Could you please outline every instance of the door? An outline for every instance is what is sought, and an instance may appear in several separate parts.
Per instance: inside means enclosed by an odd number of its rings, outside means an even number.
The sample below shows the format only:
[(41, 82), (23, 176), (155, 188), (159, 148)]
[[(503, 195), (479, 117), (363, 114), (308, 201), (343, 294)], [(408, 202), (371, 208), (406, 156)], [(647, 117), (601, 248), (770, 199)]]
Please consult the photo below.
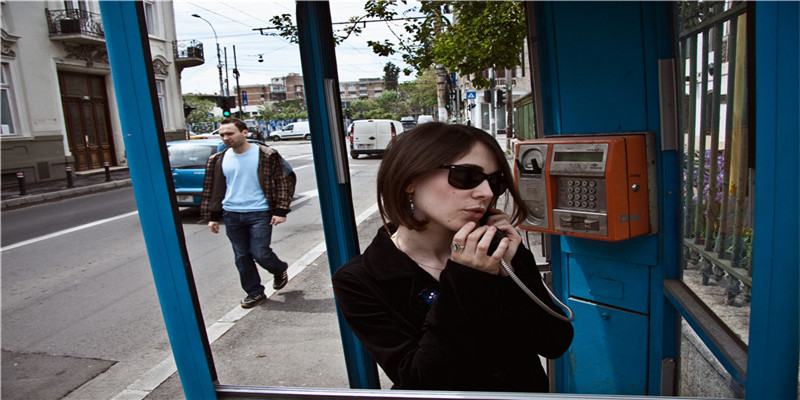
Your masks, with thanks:
[(87, 170), (102, 167), (104, 162), (114, 165), (115, 161), (108, 115), (108, 105), (104, 80), (103, 76), (66, 72), (59, 72), (59, 82), (61, 93), (69, 147), (74, 159), (74, 167), (76, 171)]

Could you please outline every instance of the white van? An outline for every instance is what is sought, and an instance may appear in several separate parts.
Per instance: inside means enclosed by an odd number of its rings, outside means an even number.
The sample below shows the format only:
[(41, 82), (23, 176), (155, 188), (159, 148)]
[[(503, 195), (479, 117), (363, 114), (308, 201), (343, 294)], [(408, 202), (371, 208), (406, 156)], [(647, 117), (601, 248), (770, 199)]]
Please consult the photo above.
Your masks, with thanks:
[(433, 122), (434, 120), (433, 116), (431, 115), (419, 115), (417, 120), (417, 124), (419, 125), (428, 122)]
[(380, 119), (370, 119), (368, 120), (359, 120), (352, 122), (348, 128), (348, 132), (350, 144), (350, 154), (353, 159), (357, 159), (359, 155), (363, 154), (374, 155), (382, 155), (385, 150), (394, 139), (404, 131), (403, 126), (400, 121)]
[(307, 140), (311, 140), (311, 135), (308, 121), (299, 121), (287, 125), (281, 130), (272, 132), (269, 137), (274, 141), (289, 139), (301, 138)]

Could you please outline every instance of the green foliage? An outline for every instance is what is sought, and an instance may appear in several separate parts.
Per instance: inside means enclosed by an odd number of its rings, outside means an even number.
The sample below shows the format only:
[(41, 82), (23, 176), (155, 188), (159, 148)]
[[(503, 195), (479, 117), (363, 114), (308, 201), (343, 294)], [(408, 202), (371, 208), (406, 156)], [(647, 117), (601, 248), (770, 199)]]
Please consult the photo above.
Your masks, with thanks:
[[(407, 13), (421, 13), (425, 18), (403, 20), (404, 33), (396, 33), (396, 42), (388, 39), (381, 41), (366, 41), (376, 55), (386, 56), (398, 53), (410, 67), (403, 70), (406, 75), (427, 70), (438, 64), (443, 65), (448, 71), (463, 75), (479, 73), (489, 68), (507, 69), (520, 65), (520, 55), (527, 32), (522, 1), (421, 1), (420, 5), (399, 13), (399, 7), (407, 8), (408, 0), (368, 0), (365, 4), (365, 15), (350, 18), (347, 26), (341, 31), (334, 33), (336, 44), (340, 43), (351, 35), (361, 35), (363, 28), (361, 22), (370, 19), (395, 20)], [(270, 19), (278, 31), (278, 35), (297, 43), (297, 28), (293, 25), (289, 13)], [(478, 75), (473, 82), (480, 87), (489, 88), (490, 81)], [(449, 16), (447, 10), (452, 10), (453, 14)]]
[(258, 111), (261, 120), (299, 119), (304, 119), (308, 118), (308, 114), (306, 110), (304, 101), (300, 100), (286, 100), (276, 102), (270, 105), (266, 104), (259, 106)]
[(400, 100), (400, 94), (395, 91), (385, 91), (375, 99), (364, 99), (353, 101), (350, 105), (350, 114), (352, 119), (386, 119), (399, 120), (402, 116), (409, 115), (411, 111), (410, 107), (405, 103)]
[(199, 96), (190, 94), (183, 95), (183, 100), (186, 105), (196, 108), (186, 117), (186, 123), (207, 122), (211, 122), (215, 119), (207, 117), (212, 111), (212, 109), (217, 105), (212, 101), (206, 100)]
[(384, 89), (387, 90), (396, 91), (398, 88), (398, 80), (400, 68), (388, 61), (384, 68), (385, 75), (384, 76)]
[(437, 95), (436, 78), (432, 69), (418, 75), (416, 81), (399, 83), (399, 90), (402, 100), (414, 110), (420, 111), (424, 114), (430, 114), (437, 106)]

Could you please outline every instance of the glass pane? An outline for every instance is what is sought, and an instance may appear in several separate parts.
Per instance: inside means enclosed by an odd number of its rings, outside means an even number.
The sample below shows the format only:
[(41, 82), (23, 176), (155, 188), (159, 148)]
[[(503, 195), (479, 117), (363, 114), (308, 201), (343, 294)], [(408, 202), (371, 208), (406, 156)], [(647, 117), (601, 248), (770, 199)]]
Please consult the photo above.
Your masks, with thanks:
[[(748, 343), (752, 270), (753, 219), (755, 182), (751, 155), (754, 151), (751, 131), (748, 124), (747, 106), (751, 93), (747, 93), (746, 58), (748, 49), (745, 31), (747, 22), (744, 4), (712, 3), (680, 3), (681, 30), (680, 41), (682, 76), (685, 83), (681, 106), (683, 187), (683, 280), (744, 342)], [(711, 18), (718, 18), (716, 24), (695, 29), (698, 23)]]
[(98, 134), (101, 144), (106, 145), (108, 144), (108, 133), (106, 130), (105, 113), (105, 109), (103, 104), (95, 104), (94, 107), (95, 111), (96, 125), (98, 130)]
[(91, 91), (92, 97), (99, 98), (105, 98), (104, 86), (103, 77), (99, 76), (89, 76), (88, 79), (91, 86)]
[(73, 146), (78, 147), (82, 147), (85, 145), (84, 138), (84, 134), (82, 130), (81, 123), (80, 109), (77, 103), (71, 102), (67, 104), (67, 108), (68, 114), (66, 118), (69, 122), (70, 129), (70, 133), (73, 139)]
[(168, 151), (168, 157), (171, 168), (178, 169), (196, 169), (205, 168), (208, 158), (213, 154), (217, 152), (217, 146), (203, 145), (188, 143), (179, 143), (167, 147)]
[(90, 94), (85, 76), (73, 75), (67, 74), (62, 75), (64, 84), (64, 94), (74, 96), (87, 96)]
[(14, 134), (15, 132), (11, 111), (11, 108), (7, 90), (3, 89), (1, 94), (2, 98), (1, 103), (1, 114), (2, 134)]
[(89, 145), (97, 145), (96, 134), (94, 124), (94, 119), (92, 116), (92, 109), (91, 104), (87, 103), (82, 105), (83, 112), (83, 116), (85, 119), (85, 124), (87, 140)]

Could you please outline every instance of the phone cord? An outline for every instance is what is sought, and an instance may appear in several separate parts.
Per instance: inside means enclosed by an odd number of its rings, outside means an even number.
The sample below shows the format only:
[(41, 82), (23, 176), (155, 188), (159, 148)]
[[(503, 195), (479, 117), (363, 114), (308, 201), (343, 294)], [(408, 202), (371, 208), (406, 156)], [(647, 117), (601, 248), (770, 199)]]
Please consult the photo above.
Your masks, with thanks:
[(520, 279), (507, 264), (505, 260), (501, 259), (501, 265), (515, 283), (519, 286), (522, 291), (538, 305), (552, 316), (562, 321), (569, 322), (574, 320), (574, 314), (572, 309), (558, 299), (549, 288), (545, 284), (544, 286), (550, 298), (569, 314), (566, 317), (558, 313), (542, 302)]

